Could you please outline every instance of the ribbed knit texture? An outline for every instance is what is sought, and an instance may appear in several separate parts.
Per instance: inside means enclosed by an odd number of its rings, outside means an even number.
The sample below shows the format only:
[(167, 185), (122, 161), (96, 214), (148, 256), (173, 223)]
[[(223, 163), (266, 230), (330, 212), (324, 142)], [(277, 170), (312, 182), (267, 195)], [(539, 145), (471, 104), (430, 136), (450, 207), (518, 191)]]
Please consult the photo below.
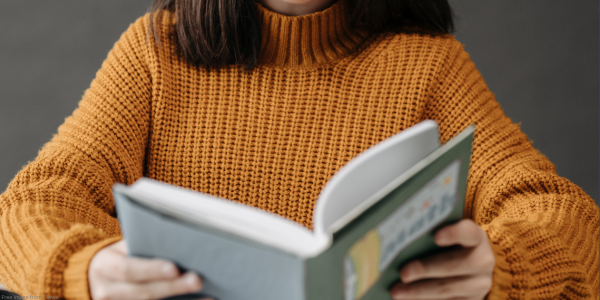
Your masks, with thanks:
[(259, 66), (245, 74), (238, 65), (209, 71), (191, 66), (172, 54), (174, 45), (167, 40), (161, 49), (146, 39), (148, 18), (141, 18), (130, 27), (117, 42), (72, 116), (67, 118), (54, 137), (18, 175), (0, 197), (0, 282), (22, 295), (49, 295), (88, 300), (87, 267), (93, 255), (101, 248), (121, 238), (110, 188), (114, 182), (130, 184), (143, 175), (275, 212), (310, 228), (317, 195), (329, 178), (349, 160), (372, 145), (423, 120), (432, 118), (440, 124), (440, 141), (445, 142), (470, 124), (477, 123), (464, 215), (474, 220), (488, 232), (497, 261), (490, 299), (526, 298), (598, 299), (599, 230), (598, 206), (580, 188), (555, 173), (554, 166), (531, 145), (524, 133), (506, 117), (461, 45), (451, 36), (437, 37), (389, 33), (372, 35), (349, 28), (342, 0), (322, 12), (296, 17), (281, 16), (258, 5), (263, 26), (263, 40)]

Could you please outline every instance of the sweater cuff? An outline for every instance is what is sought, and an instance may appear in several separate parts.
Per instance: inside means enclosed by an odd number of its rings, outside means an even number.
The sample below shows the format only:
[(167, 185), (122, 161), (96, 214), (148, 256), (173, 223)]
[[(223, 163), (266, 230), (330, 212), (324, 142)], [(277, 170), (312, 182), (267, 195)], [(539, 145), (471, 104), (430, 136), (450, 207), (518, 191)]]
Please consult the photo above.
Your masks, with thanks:
[(64, 271), (64, 291), (63, 291), (65, 299), (83, 299), (87, 300), (91, 299), (88, 283), (88, 270), (89, 264), (94, 255), (101, 249), (113, 243), (120, 241), (122, 239), (121, 235), (116, 237), (108, 238), (96, 243), (87, 246), (74, 254), (69, 258), (67, 267)]
[(518, 240), (506, 230), (495, 226), (483, 225), (482, 228), (487, 232), (490, 245), (495, 257), (495, 265), (493, 273), (492, 287), (486, 299), (519, 299), (526, 298), (526, 293), (527, 289), (530, 285), (529, 280), (531, 279), (528, 275), (530, 268), (527, 257), (526, 251), (519, 251), (523, 247)]

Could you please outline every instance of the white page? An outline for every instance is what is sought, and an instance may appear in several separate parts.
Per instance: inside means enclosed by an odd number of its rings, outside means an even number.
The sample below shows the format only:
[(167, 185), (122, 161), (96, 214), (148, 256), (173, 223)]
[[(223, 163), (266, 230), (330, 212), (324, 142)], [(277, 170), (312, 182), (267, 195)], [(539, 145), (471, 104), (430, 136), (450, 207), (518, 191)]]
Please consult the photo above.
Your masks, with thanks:
[(314, 219), (314, 231), (319, 234), (330, 235), (340, 229), (381, 198), (373, 196), (439, 147), (439, 139), (436, 121), (428, 120), (419, 123), (373, 146), (360, 154), (345, 165), (330, 179), (320, 194), (316, 205)]
[(117, 190), (133, 199), (167, 215), (195, 224), (216, 228), (234, 235), (283, 250), (304, 257), (313, 256), (329, 246), (330, 241), (329, 237), (318, 237), (310, 230), (292, 221), (275, 214), (256, 208), (236, 202), (146, 178), (141, 178), (129, 187), (119, 186)]
[(424, 121), (396, 135), (381, 142), (358, 155), (335, 174), (327, 184), (320, 195), (315, 209), (314, 232), (292, 221), (275, 214), (236, 202), (146, 178), (142, 178), (129, 187), (125, 186), (115, 186), (116, 190), (143, 204), (163, 213), (188, 222), (219, 229), (239, 237), (255, 241), (303, 257), (311, 257), (328, 248), (332, 239), (332, 233), (345, 225), (381, 198), (382, 191), (415, 164), (439, 147), (437, 125), (434, 121)]

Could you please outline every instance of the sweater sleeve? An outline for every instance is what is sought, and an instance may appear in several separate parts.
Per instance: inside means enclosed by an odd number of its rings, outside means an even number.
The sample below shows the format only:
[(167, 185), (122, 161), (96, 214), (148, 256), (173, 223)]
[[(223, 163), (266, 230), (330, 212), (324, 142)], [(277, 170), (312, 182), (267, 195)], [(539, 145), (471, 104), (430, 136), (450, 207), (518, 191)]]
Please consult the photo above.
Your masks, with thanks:
[(520, 128), (505, 115), (461, 44), (451, 38), (446, 58), (441, 63), (439, 72), (430, 85), (425, 117), (436, 120), (440, 127), (441, 142), (445, 142), (470, 124), (476, 124), (465, 205), (465, 216), (472, 219), (486, 231), (496, 257), (493, 286), (488, 299), (598, 299), (599, 275), (599, 211), (593, 200), (578, 187), (566, 179), (558, 176), (552, 163), (535, 149)]
[(49, 296), (71, 299), (89, 299), (87, 268), (92, 257), (100, 249), (120, 239), (120, 228), (116, 217), (111, 188), (114, 182), (130, 184), (143, 175), (146, 146), (149, 133), (152, 85), (148, 60), (148, 48), (146, 42), (147, 17), (140, 19), (130, 26), (113, 48), (74, 112), (58, 129), (58, 133), (39, 151), (37, 158), (22, 169), (0, 196), (0, 281), (13, 291), (22, 295)]

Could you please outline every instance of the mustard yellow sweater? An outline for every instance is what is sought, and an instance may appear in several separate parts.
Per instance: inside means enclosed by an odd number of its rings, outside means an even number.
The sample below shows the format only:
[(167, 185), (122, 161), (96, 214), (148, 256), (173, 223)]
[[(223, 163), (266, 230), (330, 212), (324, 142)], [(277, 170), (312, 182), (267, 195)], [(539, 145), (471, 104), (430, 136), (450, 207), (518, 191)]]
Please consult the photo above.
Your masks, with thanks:
[(92, 257), (100, 248), (121, 239), (110, 187), (115, 182), (129, 184), (145, 176), (252, 205), (284, 216), (311, 228), (314, 203), (327, 180), (350, 159), (374, 144), (427, 118), (439, 122), (441, 142), (447, 141), (469, 124), (477, 123), (464, 213), (487, 231), (497, 260), (490, 299), (527, 298), (598, 299), (599, 275), (599, 208), (579, 187), (555, 174), (554, 166), (534, 148), (516, 124), (506, 117), (460, 43), (450, 36), (440, 37), (388, 33), (373, 35), (349, 28), (342, 0), (322, 12), (296, 17), (282, 16), (258, 5), (263, 28), (263, 43), (258, 67), (246, 74), (236, 65), (210, 71), (193, 67), (171, 53), (174, 45), (166, 41), (161, 49), (147, 38), (148, 17), (140, 18), (120, 37), (78, 106), (36, 158), (19, 173), (0, 197), (0, 282), (22, 295), (48, 295), (76, 299), (88, 299), (87, 268)]

